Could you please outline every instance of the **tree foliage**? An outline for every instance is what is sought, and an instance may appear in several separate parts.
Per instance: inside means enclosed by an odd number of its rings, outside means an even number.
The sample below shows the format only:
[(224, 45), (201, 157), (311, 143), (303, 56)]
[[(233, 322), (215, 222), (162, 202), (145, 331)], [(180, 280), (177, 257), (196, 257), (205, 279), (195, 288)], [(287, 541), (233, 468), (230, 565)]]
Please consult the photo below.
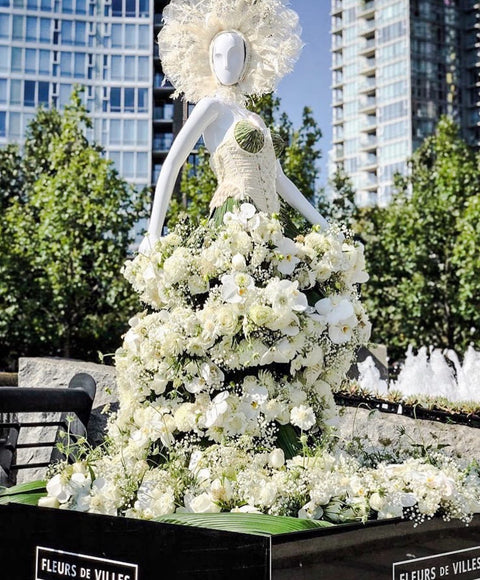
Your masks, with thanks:
[[(262, 117), (268, 127), (277, 132), (282, 138), (285, 144), (285, 148), (280, 159), (284, 172), (295, 184), (310, 201), (322, 203), (316, 184), (319, 171), (317, 163), (321, 156), (321, 151), (318, 146), (318, 142), (322, 134), (310, 108), (304, 107), (302, 115), (302, 123), (299, 129), (295, 129), (287, 114), (281, 112), (281, 102), (279, 98), (269, 94), (250, 102), (248, 108)], [(210, 156), (205, 147), (201, 147), (198, 154), (196, 165), (186, 164), (182, 173), (179, 195), (172, 199), (167, 217), (167, 224), (171, 227), (176, 223), (182, 213), (187, 213), (191, 219), (209, 215), (208, 205), (217, 185), (216, 178), (210, 166), (209, 161)], [(299, 221), (298, 215), (295, 221)]]
[(132, 241), (133, 228), (144, 214), (146, 203), (145, 191), (138, 193), (120, 177), (109, 160), (105, 159), (100, 148), (87, 142), (84, 131), (91, 124), (78, 91), (74, 91), (71, 102), (63, 112), (40, 109), (29, 126), (23, 150), (12, 145), (1, 151), (0, 158), (3, 212), (0, 228), (0, 312), (0, 365), (14, 364), (18, 356), (60, 355), (94, 360), (98, 358), (97, 351), (107, 353), (119, 345), (130, 313), (138, 306), (129, 287), (120, 272)]
[(366, 208), (357, 215), (357, 226), (366, 242), (366, 256), (370, 279), (363, 291), (373, 324), (374, 340), (387, 344), (393, 358), (400, 359), (410, 343), (416, 348), (422, 345), (455, 349), (462, 353), (470, 343), (480, 347), (480, 262), (477, 249), (480, 243), (480, 185), (479, 156), (460, 138), (457, 126), (447, 118), (441, 118), (434, 135), (426, 139), (410, 160), (409, 175), (397, 177), (396, 186), (398, 192), (389, 206), (384, 208)]

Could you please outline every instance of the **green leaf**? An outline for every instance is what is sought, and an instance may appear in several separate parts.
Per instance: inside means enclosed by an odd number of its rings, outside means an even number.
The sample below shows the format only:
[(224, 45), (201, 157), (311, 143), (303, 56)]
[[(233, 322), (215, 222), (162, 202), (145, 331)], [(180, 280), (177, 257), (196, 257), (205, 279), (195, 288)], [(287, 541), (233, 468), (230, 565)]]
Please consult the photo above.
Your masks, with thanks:
[(159, 522), (221, 530), (240, 533), (260, 535), (273, 535), (290, 533), (299, 531), (329, 527), (334, 525), (328, 522), (296, 518), (292, 517), (274, 516), (262, 514), (242, 513), (220, 513), (216, 514), (176, 513), (159, 517), (154, 520)]
[(42, 480), (37, 480), (30, 482), (16, 485), (3, 489), (0, 493), (0, 505), (4, 505), (10, 503), (17, 503), (29, 505), (38, 505), (38, 500), (47, 495), (46, 488), (46, 482)]
[(290, 459), (294, 457), (298, 454), (302, 447), (297, 433), (294, 428), (290, 423), (285, 425), (280, 425), (278, 432), (277, 444), (284, 452), (286, 459)]
[(32, 493), (20, 494), (8, 496), (4, 496), (0, 495), (0, 505), (5, 505), (11, 503), (15, 503), (34, 506), (38, 505), (39, 499), (46, 496), (46, 491), (43, 493)]
[(43, 480), (35, 480), (35, 481), (19, 484), (6, 488), (2, 489), (0, 493), (0, 497), (7, 496), (13, 496), (19, 494), (23, 494), (37, 492), (46, 490), (46, 482)]

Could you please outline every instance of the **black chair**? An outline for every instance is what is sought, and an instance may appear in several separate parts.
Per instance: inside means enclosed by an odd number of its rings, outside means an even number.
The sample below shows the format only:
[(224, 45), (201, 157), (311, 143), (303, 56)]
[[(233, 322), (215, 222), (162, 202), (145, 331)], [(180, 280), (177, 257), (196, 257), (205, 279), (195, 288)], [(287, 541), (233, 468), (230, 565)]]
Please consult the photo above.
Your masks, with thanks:
[[(32, 388), (0, 386), (0, 486), (8, 487), (16, 483), (18, 471), (24, 469), (45, 468), (55, 461), (66, 458), (66, 454), (57, 445), (62, 442), (64, 448), (74, 448), (75, 442), (87, 435), (87, 427), (96, 391), (96, 382), (88, 373), (80, 373), (73, 376), (67, 388)], [(48, 457), (45, 461), (23, 463), (16, 460), (20, 450), (33, 450), (47, 447)], [(38, 441), (25, 441), (25, 431), (40, 427), (53, 430), (53, 434), (46, 440)], [(75, 455), (71, 455), (68, 460), (73, 461)], [(35, 413), (33, 417), (23, 415)]]

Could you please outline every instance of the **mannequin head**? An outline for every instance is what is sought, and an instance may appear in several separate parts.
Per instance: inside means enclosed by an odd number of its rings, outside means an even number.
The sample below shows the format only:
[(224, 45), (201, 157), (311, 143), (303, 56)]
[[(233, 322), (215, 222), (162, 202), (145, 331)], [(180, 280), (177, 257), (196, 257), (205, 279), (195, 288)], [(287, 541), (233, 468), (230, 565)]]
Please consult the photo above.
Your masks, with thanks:
[(214, 37), (210, 45), (211, 67), (216, 78), (221, 85), (230, 86), (237, 84), (244, 76), (246, 65), (246, 44), (242, 35), (234, 31), (228, 31), (221, 33)]

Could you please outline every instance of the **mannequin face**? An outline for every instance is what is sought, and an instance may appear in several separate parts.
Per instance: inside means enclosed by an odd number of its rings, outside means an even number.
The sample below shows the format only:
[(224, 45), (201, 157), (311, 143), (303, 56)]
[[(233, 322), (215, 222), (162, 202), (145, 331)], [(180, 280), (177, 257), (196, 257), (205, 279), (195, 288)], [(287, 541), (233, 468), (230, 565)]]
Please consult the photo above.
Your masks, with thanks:
[(246, 49), (244, 40), (238, 33), (232, 32), (225, 32), (216, 36), (211, 45), (211, 63), (212, 69), (218, 81), (223, 85), (231, 86), (240, 81), (243, 75), (246, 59)]

